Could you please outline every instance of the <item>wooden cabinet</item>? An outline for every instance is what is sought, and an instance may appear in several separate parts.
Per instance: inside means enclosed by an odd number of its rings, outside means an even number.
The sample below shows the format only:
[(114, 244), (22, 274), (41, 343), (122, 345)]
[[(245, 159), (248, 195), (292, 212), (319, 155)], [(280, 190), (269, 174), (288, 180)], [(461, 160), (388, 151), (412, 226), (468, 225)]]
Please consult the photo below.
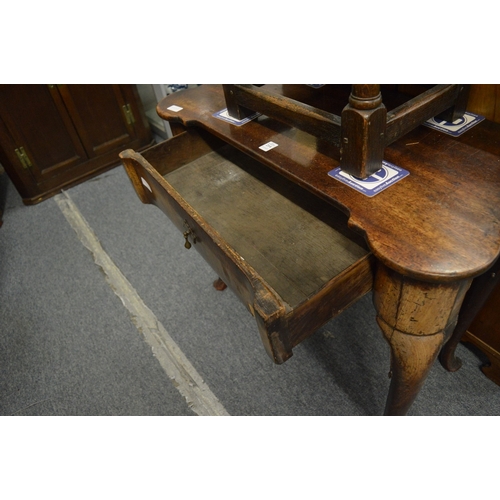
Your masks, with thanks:
[(0, 161), (26, 204), (37, 203), (57, 193), (62, 189), (83, 181), (119, 163), (118, 153), (126, 147), (143, 148), (152, 144), (152, 136), (135, 85), (0, 85)]

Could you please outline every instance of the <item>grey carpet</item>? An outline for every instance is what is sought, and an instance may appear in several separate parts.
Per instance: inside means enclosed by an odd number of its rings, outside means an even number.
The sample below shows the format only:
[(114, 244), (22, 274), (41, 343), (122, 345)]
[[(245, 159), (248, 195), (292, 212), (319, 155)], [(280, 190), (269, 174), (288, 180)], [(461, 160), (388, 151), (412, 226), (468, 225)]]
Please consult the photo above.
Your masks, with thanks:
[(70, 228), (55, 202), (50, 200), (33, 207), (23, 207), (13, 189), (9, 189), (4, 220), (0, 236), (0, 415), (188, 415), (192, 413), (153, 357), (150, 349), (142, 340), (119, 300), (112, 292), (87, 251)]
[[(371, 298), (367, 296), (295, 349), (293, 357), (282, 366), (274, 365), (264, 352), (254, 320), (229, 289), (220, 293), (211, 286), (216, 276), (194, 249), (185, 250), (183, 237), (157, 208), (141, 204), (121, 166), (67, 191), (107, 252), (231, 415), (381, 415), (388, 387), (389, 349), (376, 325)], [(24, 207), (12, 185), (8, 185), (3, 226), (0, 230), (0, 415), (194, 415), (152, 353), (87, 249), (83, 247), (52, 198), (32, 207)], [(481, 354), (461, 344), (458, 350), (464, 367), (456, 373), (448, 373), (436, 363), (409, 415), (498, 415), (500, 411), (500, 388), (480, 372)]]

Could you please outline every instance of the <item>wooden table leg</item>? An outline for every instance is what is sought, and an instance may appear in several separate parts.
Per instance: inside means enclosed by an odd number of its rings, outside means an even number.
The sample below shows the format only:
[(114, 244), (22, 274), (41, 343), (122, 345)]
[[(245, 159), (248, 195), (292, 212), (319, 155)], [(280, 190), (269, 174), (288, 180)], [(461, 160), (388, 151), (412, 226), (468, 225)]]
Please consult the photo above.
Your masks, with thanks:
[(449, 283), (426, 283), (403, 276), (379, 264), (374, 286), (374, 302), (377, 312), (377, 321), (391, 348), (391, 382), (384, 415), (405, 415), (419, 392), (432, 365), (445, 341), (455, 327), (460, 307), (471, 280), (465, 280)]
[(220, 278), (219, 278), (213, 282), (213, 285), (216, 290), (221, 291), (225, 290), (227, 287), (226, 283)]
[(341, 159), (340, 166), (342, 170), (357, 177), (365, 178), (382, 168), (382, 163), (385, 147), (385, 136), (387, 117), (387, 111), (383, 103), (379, 85), (352, 85), (352, 90), (349, 98), (349, 102), (342, 111), (341, 120)]
[(459, 314), (457, 325), (451, 337), (444, 346), (439, 355), (439, 359), (443, 367), (449, 371), (456, 371), (461, 367), (462, 363), (460, 359), (455, 356), (455, 351), (464, 334), (471, 324), (476, 316), (484, 305), (500, 279), (500, 259), (497, 259), (494, 265), (485, 273), (474, 279), (470, 288), (468, 291)]

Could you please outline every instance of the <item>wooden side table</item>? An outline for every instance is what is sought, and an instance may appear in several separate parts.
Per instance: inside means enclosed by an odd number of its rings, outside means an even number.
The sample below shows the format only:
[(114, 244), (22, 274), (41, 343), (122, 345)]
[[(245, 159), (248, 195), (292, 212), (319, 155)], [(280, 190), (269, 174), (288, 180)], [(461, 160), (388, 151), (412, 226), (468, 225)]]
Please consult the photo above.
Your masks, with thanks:
[[(263, 115), (240, 126), (219, 119), (216, 114), (226, 107), (222, 85), (208, 85), (167, 97), (156, 108), (162, 118), (185, 128), (185, 132), (140, 156), (129, 149), (121, 155), (137, 193), (143, 202), (156, 204), (176, 223), (183, 233), (187, 246), (195, 247), (243, 301), (255, 317), (266, 349), (276, 363), (282, 363), (291, 356), (293, 347), (367, 291), (372, 290), (378, 323), (391, 348), (391, 383), (385, 411), (386, 415), (404, 415), (412, 404), (441, 348), (455, 327), (462, 302), (473, 278), (485, 272), (500, 255), (500, 127), (486, 120), (457, 139), (421, 125), (385, 148), (385, 160), (409, 172), (408, 176), (375, 196), (368, 197), (329, 175), (339, 164), (324, 141)], [(280, 191), (280, 181), (268, 185), (266, 172), (281, 177), (284, 186), (301, 190), (295, 198), (282, 194), (300, 206), (300, 198), (308, 199), (305, 211), (314, 217), (306, 225), (307, 244), (318, 251), (317, 235), (322, 234), (320, 246), (327, 247), (316, 267), (301, 276), (319, 276), (321, 268), (349, 247), (351, 251), (343, 269), (324, 268), (323, 282), (316, 281), (306, 296), (295, 301), (272, 285), (242, 254), (251, 244), (240, 250), (224, 233), (232, 204), (237, 204), (252, 181), (243, 180), (248, 173), (271, 189), (234, 227), (241, 228), (243, 234), (269, 224), (268, 213), (257, 211), (272, 194)], [(233, 193), (226, 204), (223, 189), (236, 180), (241, 181), (239, 196)], [(189, 179), (199, 178), (195, 167), (213, 172), (196, 188)], [(205, 188), (213, 193), (207, 206), (199, 207)], [(280, 228), (282, 237), (297, 232), (290, 223)], [(243, 224), (253, 215), (256, 220), (252, 230)], [(286, 258), (295, 251), (292, 246), (279, 254)], [(278, 271), (290, 282), (291, 276), (278, 265)], [(302, 238), (294, 234), (293, 245), (298, 247)], [(273, 214), (281, 204), (279, 200), (271, 205)], [(346, 290), (347, 300), (341, 301), (342, 290)], [(227, 154), (219, 148), (231, 148)], [(209, 158), (214, 151), (218, 158)], [(334, 229), (335, 234), (322, 224)]]

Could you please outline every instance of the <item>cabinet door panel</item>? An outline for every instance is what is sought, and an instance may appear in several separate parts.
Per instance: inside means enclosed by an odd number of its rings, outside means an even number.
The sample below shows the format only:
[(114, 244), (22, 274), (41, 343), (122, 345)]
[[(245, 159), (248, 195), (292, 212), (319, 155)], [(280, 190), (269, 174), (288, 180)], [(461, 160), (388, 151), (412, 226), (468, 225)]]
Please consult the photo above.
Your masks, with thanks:
[[(140, 150), (150, 145), (153, 139), (135, 85), (0, 85), (0, 160), (26, 205), (37, 203), (55, 194), (61, 189), (82, 182), (119, 163), (119, 152), (128, 148)], [(131, 113), (124, 114), (124, 104)]]
[[(37, 183), (42, 183), (73, 167), (82, 163), (87, 160), (87, 156), (64, 106), (56, 89), (46, 85), (0, 85), (0, 113), (17, 149), (23, 147), (31, 164), (29, 171)], [(14, 151), (6, 151), (8, 155), (14, 157)]]
[(135, 137), (133, 123), (128, 123), (124, 108), (126, 103), (118, 85), (88, 85), (59, 85), (59, 90), (72, 118), (87, 153), (90, 158), (104, 154), (128, 143)]

